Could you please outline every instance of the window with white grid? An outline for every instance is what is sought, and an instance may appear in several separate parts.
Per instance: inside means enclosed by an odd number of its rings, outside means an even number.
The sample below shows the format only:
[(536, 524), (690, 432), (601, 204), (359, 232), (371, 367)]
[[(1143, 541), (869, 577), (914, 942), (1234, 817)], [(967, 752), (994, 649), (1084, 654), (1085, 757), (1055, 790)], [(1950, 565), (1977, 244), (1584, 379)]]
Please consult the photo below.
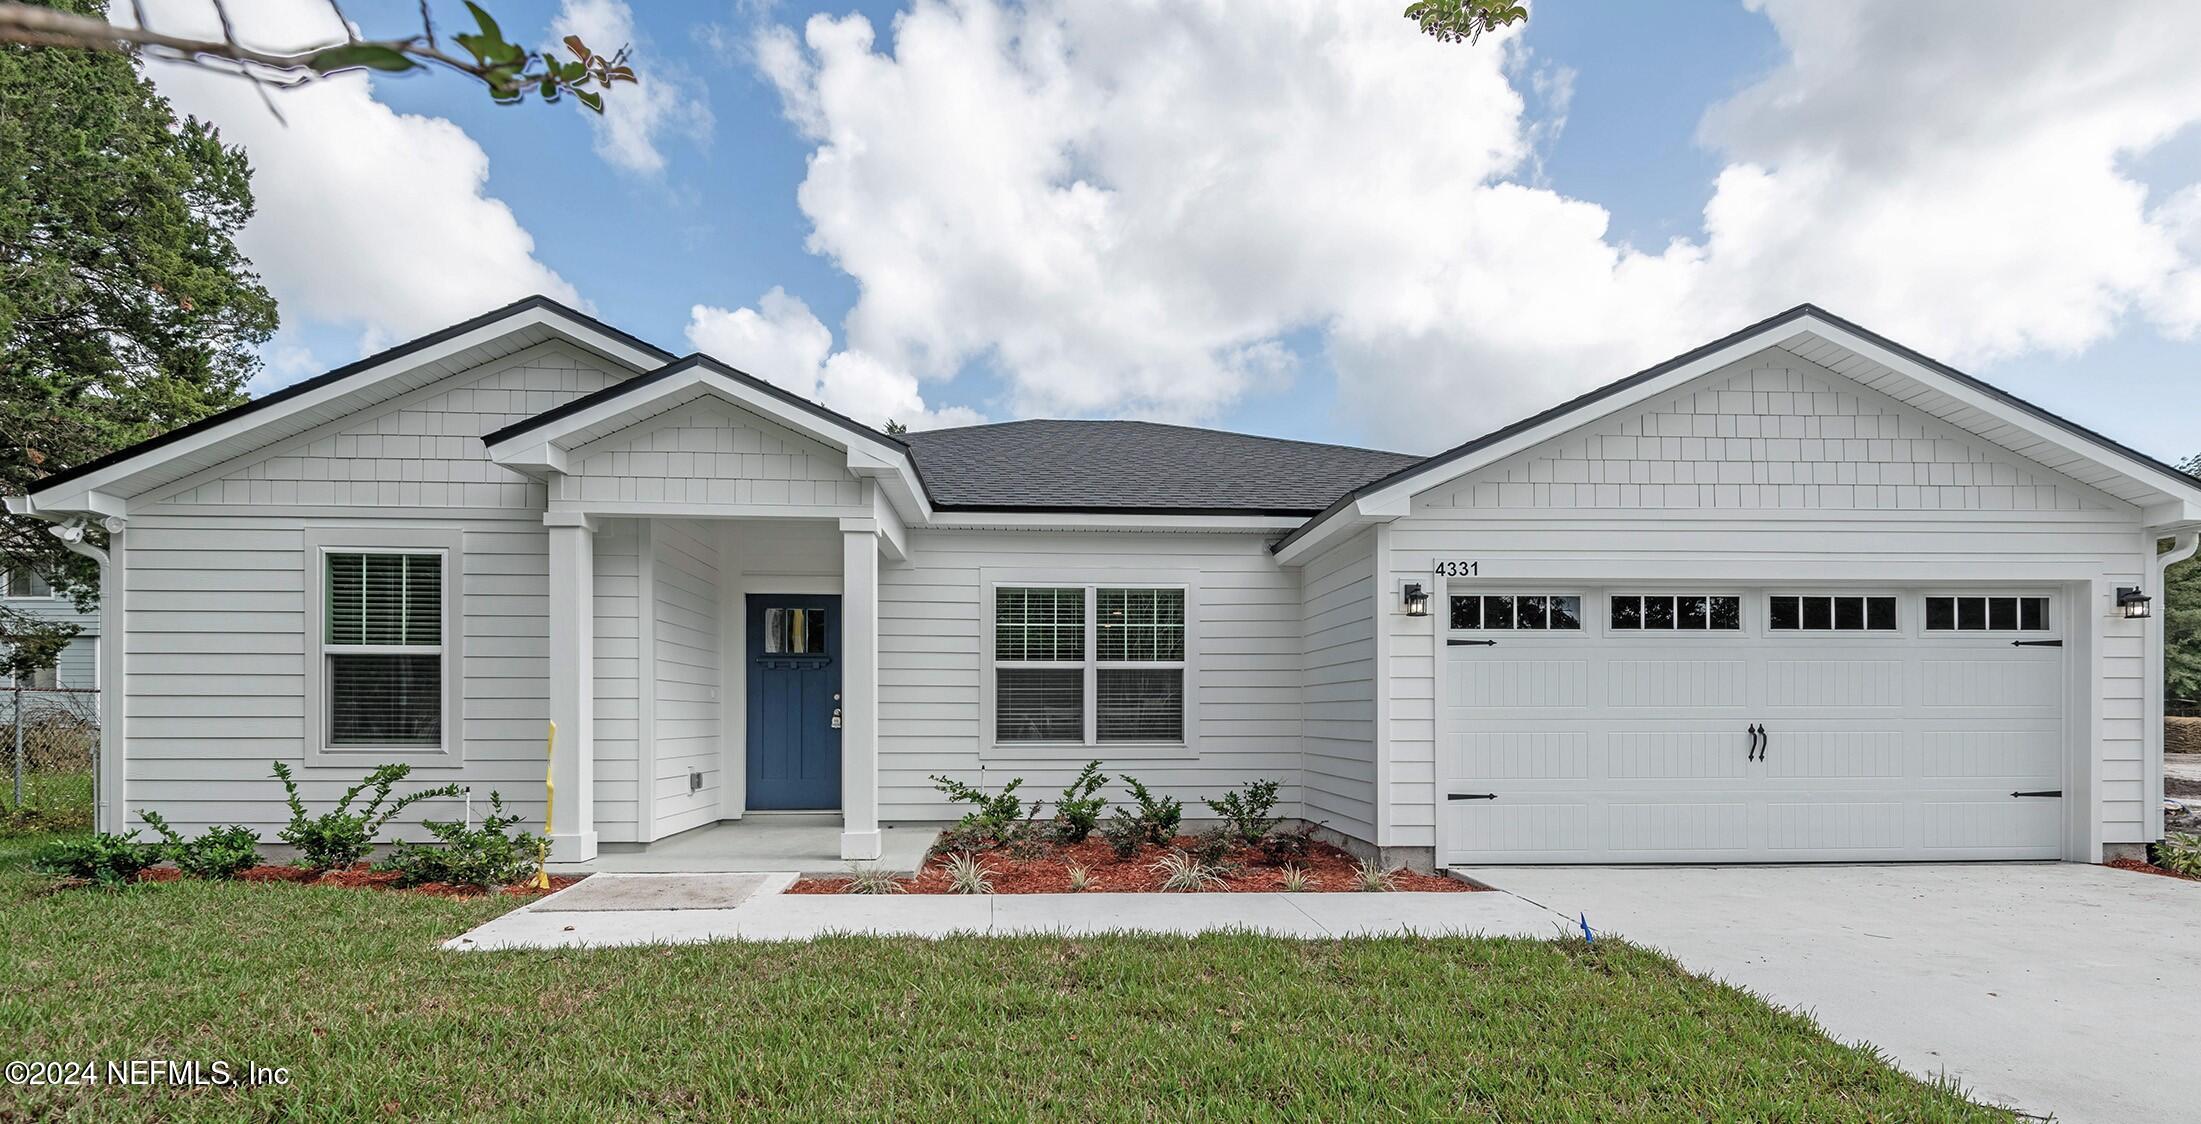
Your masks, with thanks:
[(1093, 585), (1002, 585), (994, 589), (994, 738), (1003, 744), (1179, 744), (1185, 738), (1186, 591), (1182, 588)]
[(327, 744), (333, 748), (380, 747), (434, 747), (442, 744), (444, 704), (443, 554), (333, 549), (323, 555), (325, 593), (322, 646), (327, 688)]

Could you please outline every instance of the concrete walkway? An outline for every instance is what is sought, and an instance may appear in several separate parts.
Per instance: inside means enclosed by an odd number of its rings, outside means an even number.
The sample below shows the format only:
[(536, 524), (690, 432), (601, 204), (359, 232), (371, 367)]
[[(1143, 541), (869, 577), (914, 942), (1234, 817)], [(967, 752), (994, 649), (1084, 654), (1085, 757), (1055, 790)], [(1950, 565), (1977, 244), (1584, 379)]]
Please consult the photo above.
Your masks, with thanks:
[(1692, 970), (1725, 980), (1811, 1014), (1839, 1040), (1872, 1042), (1916, 1075), (1952, 1074), (1976, 1097), (2066, 1122), (2195, 1120), (2190, 1075), (2201, 1053), (2201, 884), (2083, 864), (1981, 864), (1932, 865), (1621, 868), (1487, 868), (1470, 871), (1473, 877), (1569, 916), (1585, 911), (1592, 926), (1671, 953)]
[[(855, 933), (909, 936), (1138, 933), (1186, 934), (1248, 929), (1288, 937), (1321, 938), (1411, 933), (1426, 935), (1480, 934), (1549, 937), (1560, 931), (1560, 918), (1522, 899), (1503, 893), (1275, 894), (1270, 893), (977, 895), (788, 895), (780, 892), (793, 878), (784, 874), (736, 908), (566, 912), (555, 893), (494, 920), (444, 944), (446, 949), (593, 948), (726, 940), (802, 940), (830, 934)], [(645, 875), (598, 874), (581, 886), (603, 879), (650, 878)]]

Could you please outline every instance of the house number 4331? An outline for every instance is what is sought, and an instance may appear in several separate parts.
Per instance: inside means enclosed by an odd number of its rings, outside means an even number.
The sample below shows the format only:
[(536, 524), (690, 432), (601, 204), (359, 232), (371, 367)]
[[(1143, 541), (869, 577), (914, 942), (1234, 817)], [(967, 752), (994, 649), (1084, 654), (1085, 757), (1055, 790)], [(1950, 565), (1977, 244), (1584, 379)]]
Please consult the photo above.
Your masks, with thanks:
[(1473, 577), (1479, 575), (1479, 561), (1437, 561), (1434, 565), (1434, 572), (1437, 576), (1452, 577)]

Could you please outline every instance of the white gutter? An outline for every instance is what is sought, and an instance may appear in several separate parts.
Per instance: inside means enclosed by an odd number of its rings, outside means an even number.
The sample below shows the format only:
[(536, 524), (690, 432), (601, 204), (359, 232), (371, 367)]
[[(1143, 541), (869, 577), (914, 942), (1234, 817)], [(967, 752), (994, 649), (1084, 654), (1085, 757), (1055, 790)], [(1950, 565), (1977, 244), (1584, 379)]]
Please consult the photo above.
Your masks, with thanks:
[(2148, 788), (2145, 813), (2150, 835), (2158, 839), (2163, 836), (2165, 705), (2166, 688), (2165, 673), (2168, 605), (2166, 572), (2169, 567), (2192, 558), (2201, 550), (2201, 532), (2190, 528), (2169, 533), (2174, 545), (2169, 552), (2156, 552), (2163, 531), (2149, 530), (2145, 541), (2150, 560), (2146, 591), (2160, 608), (2148, 621), (2145, 666), (2143, 740)]
[(100, 634), (98, 643), (100, 747), (95, 773), (95, 829), (119, 834), (126, 831), (124, 706), (126, 688), (122, 673), (126, 637), (121, 568), (113, 560), (121, 550), (125, 522), (111, 518), (103, 524), (109, 535), (109, 549), (103, 550), (85, 541), (86, 521), (80, 517), (48, 529), (71, 552), (94, 561), (100, 568)]

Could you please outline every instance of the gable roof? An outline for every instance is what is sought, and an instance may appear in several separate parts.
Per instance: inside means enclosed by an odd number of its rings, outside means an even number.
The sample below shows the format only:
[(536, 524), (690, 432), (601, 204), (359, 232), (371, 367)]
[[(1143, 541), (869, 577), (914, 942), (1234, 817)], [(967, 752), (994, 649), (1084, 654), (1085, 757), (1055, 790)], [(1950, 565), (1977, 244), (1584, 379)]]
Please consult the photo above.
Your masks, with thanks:
[(1359, 484), (1420, 461), (1412, 455), (1138, 421), (1029, 420), (909, 433), (905, 436), (934, 505), (943, 510), (996, 511), (1098, 511), (1149, 513), (1302, 515), (1314, 513)]
[[(469, 364), (523, 349), (554, 337), (567, 339), (630, 368), (653, 366), (671, 359), (671, 353), (546, 296), (534, 295), (269, 393), (232, 408), (45, 477), (29, 487), (27, 499), (69, 490), (68, 486), (96, 477), (102, 479), (149, 470), (166, 453), (175, 454), (188, 445), (226, 446), (226, 439), (246, 436), (257, 445), (291, 434), (268, 429), (272, 418), (296, 410), (305, 429), (321, 423), (335, 395), (363, 392), (412, 361), (425, 365), (441, 360)], [(204, 466), (195, 462), (176, 477)]]
[[(1521, 440), (1542, 440), (1554, 426), (1583, 424), (1600, 414), (1592, 408), (1611, 402), (1614, 409), (1663, 388), (1661, 380), (1692, 378), (1720, 362), (1743, 357), (1742, 350), (1780, 347), (1878, 389), (1875, 371), (1902, 380), (1912, 374), (1890, 367), (1870, 351), (1942, 380), (1953, 390), (2039, 424), (2028, 431), (2062, 434), (2077, 448), (2090, 447), (2099, 465), (2091, 485), (2122, 476), (2128, 483), (2120, 497), (2140, 504), (2142, 495), (2168, 493), (2201, 510), (2201, 479), (1811, 304), (1805, 303), (1555, 406), (1351, 489), (1313, 518), (1271, 546), (1279, 554), (1315, 535), (1343, 511), (1377, 502), (1396, 503), (1398, 492), (1410, 495), (1442, 479), (1456, 477), (1511, 452)], [(2072, 451), (2057, 469), (2086, 458)], [(2016, 432), (2006, 420), (1995, 428)], [(1927, 396), (1921, 393), (1910, 400), (1916, 406)], [(1961, 400), (1936, 404), (1966, 407)], [(1977, 415), (1993, 422), (1994, 414)]]
[(560, 422), (626, 400), (647, 398), (652, 391), (693, 371), (706, 371), (768, 397), (839, 429), (890, 445), (905, 445), (904, 441), (755, 376), (700, 353), (692, 353), (639, 376), (567, 402), (552, 409), (483, 435), (484, 445), (496, 445), (547, 427), (556, 428)]

